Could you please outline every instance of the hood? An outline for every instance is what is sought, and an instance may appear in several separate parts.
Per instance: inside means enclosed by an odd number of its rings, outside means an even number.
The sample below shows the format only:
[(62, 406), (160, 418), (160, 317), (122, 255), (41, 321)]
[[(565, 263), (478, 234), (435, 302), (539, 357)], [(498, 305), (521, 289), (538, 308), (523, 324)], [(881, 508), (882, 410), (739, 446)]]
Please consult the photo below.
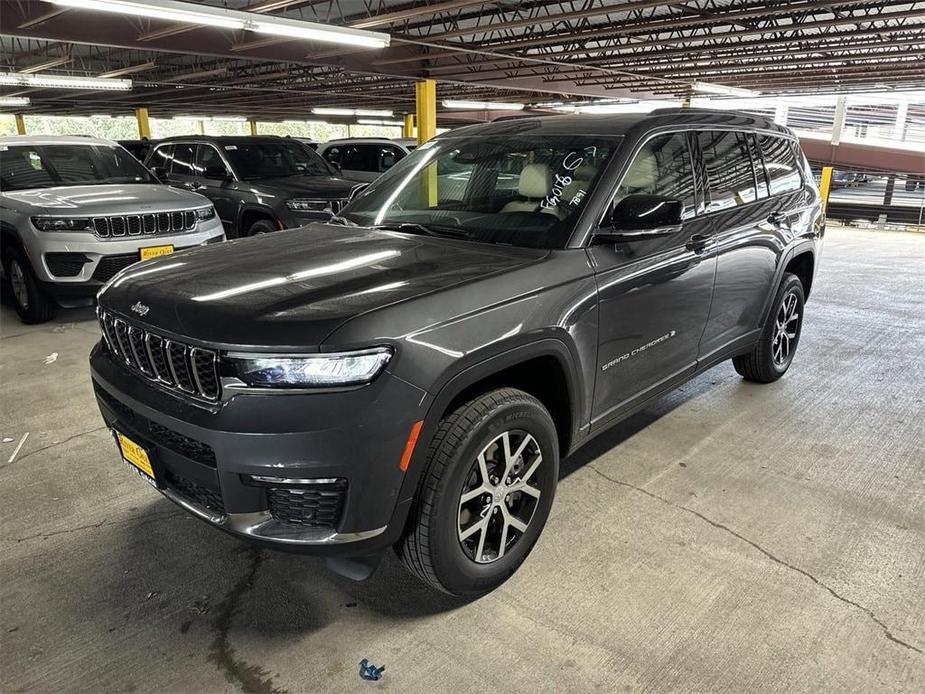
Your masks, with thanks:
[(269, 192), (286, 198), (313, 197), (324, 199), (337, 199), (346, 198), (359, 183), (332, 176), (289, 176), (291, 177), (268, 178), (241, 181), (241, 185), (247, 186), (251, 185), (256, 188), (265, 189)]
[(3, 192), (3, 205), (32, 214), (67, 215), (83, 216), (132, 214), (178, 210), (209, 205), (209, 201), (201, 195), (160, 184), (119, 184), (115, 185), (92, 185), (68, 186)]
[[(100, 304), (137, 321), (143, 311), (145, 324), (168, 333), (226, 347), (316, 348), (342, 323), (364, 313), (535, 262), (546, 256), (546, 251), (485, 244), (334, 225), (316, 224), (307, 227), (187, 250), (134, 265), (116, 277), (100, 295)], [(422, 326), (445, 316), (421, 315)]]

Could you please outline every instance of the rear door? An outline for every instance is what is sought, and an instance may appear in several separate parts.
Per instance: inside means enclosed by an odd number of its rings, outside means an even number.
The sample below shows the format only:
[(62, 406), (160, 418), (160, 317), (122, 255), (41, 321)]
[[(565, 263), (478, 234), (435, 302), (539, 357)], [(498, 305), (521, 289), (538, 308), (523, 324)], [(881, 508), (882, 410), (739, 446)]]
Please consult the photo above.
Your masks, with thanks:
[(752, 343), (763, 325), (764, 309), (782, 249), (785, 245), (789, 221), (786, 214), (778, 214), (781, 210), (781, 197), (771, 195), (762, 151), (754, 134), (744, 132), (709, 130), (700, 132), (697, 139), (706, 170), (707, 188), (707, 213), (713, 224), (713, 250), (717, 257), (716, 279), (711, 309), (700, 348), (700, 360), (709, 361)]
[(642, 145), (623, 177), (608, 209), (630, 194), (654, 194), (682, 200), (684, 207), (682, 230), (670, 236), (627, 243), (590, 245), (588, 252), (596, 269), (599, 297), (599, 350), (592, 416), (592, 428), (602, 427), (648, 398), (676, 385), (691, 375), (696, 368), (699, 344), (708, 316), (713, 285), (715, 261), (708, 251), (710, 221), (699, 214), (694, 162), (687, 132), (657, 135)]

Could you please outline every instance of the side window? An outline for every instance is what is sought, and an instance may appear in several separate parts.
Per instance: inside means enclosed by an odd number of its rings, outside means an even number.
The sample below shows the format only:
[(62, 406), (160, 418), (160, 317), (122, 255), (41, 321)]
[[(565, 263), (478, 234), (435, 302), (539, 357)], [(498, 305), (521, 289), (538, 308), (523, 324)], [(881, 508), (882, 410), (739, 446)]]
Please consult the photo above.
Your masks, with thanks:
[(182, 144), (176, 144), (174, 147), (172, 167), (170, 172), (172, 175), (187, 176), (192, 176), (196, 175), (194, 168), (194, 145), (184, 143)]
[(212, 145), (196, 145), (197, 152), (196, 167), (200, 175), (209, 178), (223, 178), (227, 173), (227, 168), (218, 151)]
[(794, 150), (790, 142), (783, 138), (772, 136), (761, 136), (760, 141), (771, 195), (775, 195), (799, 190), (802, 186), (802, 181), (799, 171), (799, 167)]
[(171, 165), (174, 146), (172, 145), (164, 145), (154, 150), (149, 163), (149, 168), (161, 168), (166, 169), (169, 173)]
[(383, 172), (388, 170), (404, 157), (405, 153), (393, 146), (389, 145), (379, 146), (378, 161), (378, 170)]
[(652, 194), (681, 200), (684, 206), (683, 215), (685, 219), (694, 216), (696, 203), (694, 179), (690, 153), (684, 132), (656, 137), (645, 143), (636, 156), (626, 173), (611, 204), (615, 206), (622, 199), (633, 194)]
[(745, 134), (731, 131), (701, 131), (697, 136), (704, 159), (709, 186), (706, 212), (713, 212), (749, 203), (756, 199), (756, 194), (754, 173), (746, 144), (747, 140)]
[(327, 149), (323, 152), (323, 156), (329, 163), (340, 165), (343, 154), (343, 148), (336, 146)]
[(342, 162), (342, 167), (347, 170), (366, 171), (378, 172), (379, 168), (377, 159), (379, 147), (376, 145), (348, 145), (345, 149)]
[(750, 133), (747, 137), (748, 148), (750, 153), (757, 183), (757, 195), (758, 199), (766, 199), (769, 195), (769, 188), (767, 179), (766, 170), (763, 164), (763, 157), (758, 143), (757, 136)]

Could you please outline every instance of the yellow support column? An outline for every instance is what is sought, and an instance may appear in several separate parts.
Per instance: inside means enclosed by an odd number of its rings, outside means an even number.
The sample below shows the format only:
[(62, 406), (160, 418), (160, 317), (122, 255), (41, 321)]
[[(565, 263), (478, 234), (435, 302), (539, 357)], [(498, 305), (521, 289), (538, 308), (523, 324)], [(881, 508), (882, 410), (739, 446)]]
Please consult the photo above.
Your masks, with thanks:
[(15, 114), (15, 121), (17, 133), (19, 135), (25, 135), (26, 133), (25, 127), (24, 118), (22, 114)]
[[(416, 107), (417, 141), (420, 146), (436, 135), (436, 81), (428, 79), (416, 82)], [(421, 179), (421, 200), (422, 206), (431, 208), (438, 205), (438, 188), (437, 167), (436, 163), (432, 162), (424, 170)]]
[(417, 132), (418, 144), (423, 144), (436, 135), (436, 81), (427, 79), (417, 82), (415, 86), (416, 90)]
[(819, 189), (823, 211), (826, 209), (830, 190), (833, 171), (833, 167), (829, 166), (822, 167)]
[(135, 109), (135, 114), (138, 127), (139, 137), (143, 139), (151, 139), (151, 134), (147, 107), (139, 107)]
[(257, 127), (257, 123), (255, 119), (248, 119), (249, 127), (251, 136), (257, 136), (258, 134)]
[(414, 114), (404, 114), (402, 130), (402, 138), (410, 138), (414, 137)]

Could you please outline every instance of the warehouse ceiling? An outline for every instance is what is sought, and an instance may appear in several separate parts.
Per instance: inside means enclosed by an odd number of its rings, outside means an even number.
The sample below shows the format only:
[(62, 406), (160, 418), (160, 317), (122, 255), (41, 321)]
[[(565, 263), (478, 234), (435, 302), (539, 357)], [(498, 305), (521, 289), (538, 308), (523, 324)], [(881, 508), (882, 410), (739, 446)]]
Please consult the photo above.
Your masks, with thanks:
[(81, 114), (126, 112), (135, 105), (147, 105), (157, 117), (197, 112), (242, 114), (267, 119), (304, 118), (312, 106), (377, 107), (402, 112), (414, 112), (413, 81), (425, 77), (437, 79), (439, 98), (530, 103), (599, 98), (673, 98), (690, 95), (693, 81), (717, 83), (772, 94), (921, 88), (925, 81), (925, 2), (738, 1), (705, 0), (669, 3), (640, 0), (616, 0), (475, 2), (471, 0), (314, 0), (217, 1), (201, 4), (385, 32), (392, 36), (389, 48), (369, 50), (207, 27), (63, 7), (38, 0), (0, 1), (0, 70), (88, 76), (122, 76), (135, 81), (129, 93), (2, 87), (2, 95), (28, 96), (32, 102), (25, 112)]

